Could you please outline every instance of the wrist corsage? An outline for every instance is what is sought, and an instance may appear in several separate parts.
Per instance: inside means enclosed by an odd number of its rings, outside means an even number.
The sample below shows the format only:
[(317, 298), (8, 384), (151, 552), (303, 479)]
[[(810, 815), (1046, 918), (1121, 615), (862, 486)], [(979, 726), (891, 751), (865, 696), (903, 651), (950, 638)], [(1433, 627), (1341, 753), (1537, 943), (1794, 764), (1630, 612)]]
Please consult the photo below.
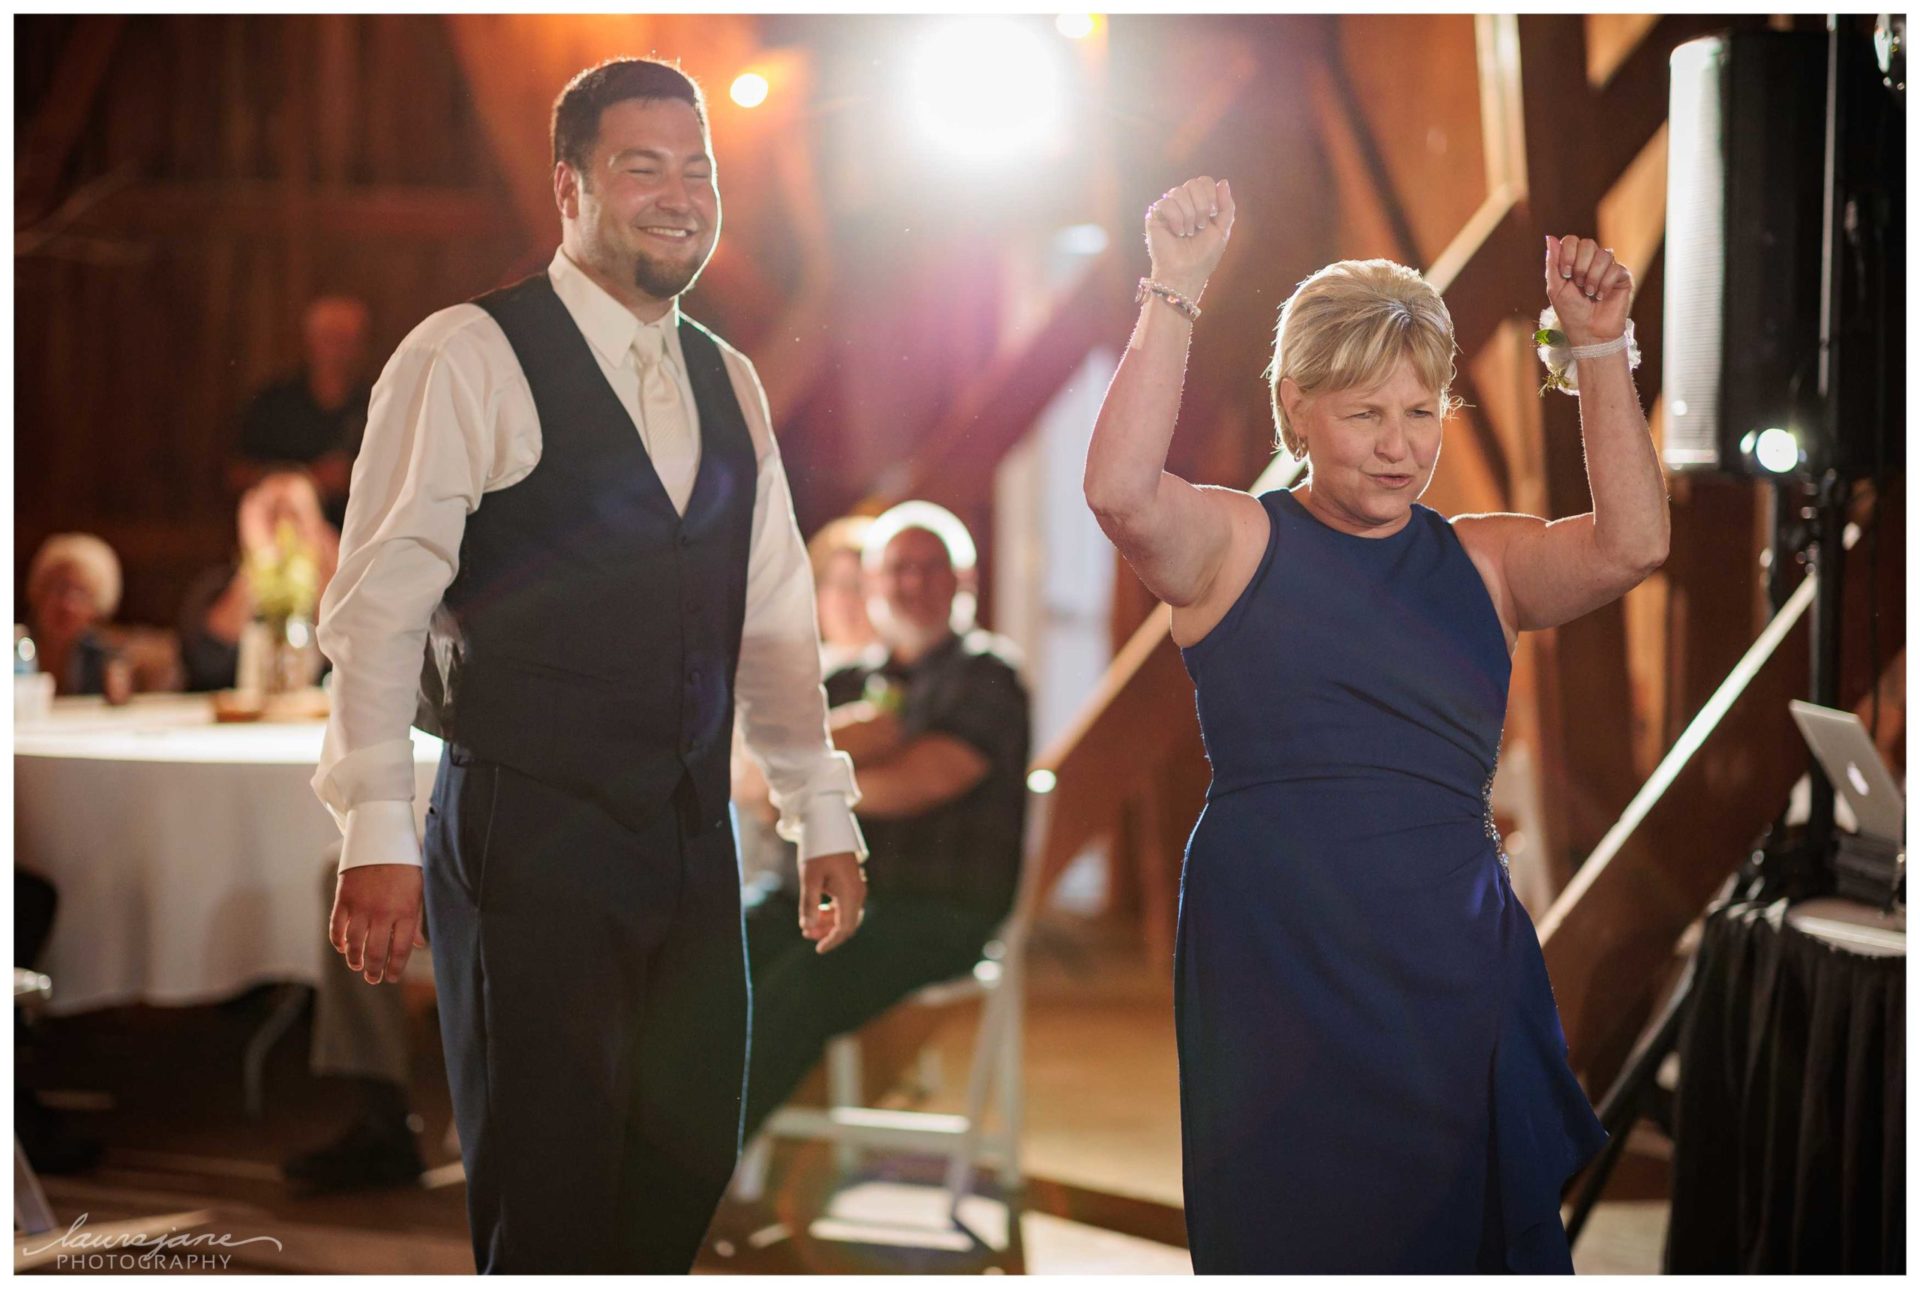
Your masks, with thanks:
[(875, 672), (868, 677), (863, 688), (862, 698), (873, 707), (877, 713), (897, 717), (904, 708), (906, 694), (903, 686), (893, 682), (886, 674)]
[(1571, 395), (1578, 393), (1576, 365), (1580, 359), (1601, 357), (1625, 350), (1630, 371), (1639, 367), (1641, 355), (1634, 338), (1634, 328), (1631, 319), (1626, 322), (1623, 334), (1610, 341), (1584, 346), (1571, 346), (1553, 307), (1542, 310), (1534, 339), (1539, 357), (1548, 372), (1541, 390), (1542, 395), (1551, 388)]

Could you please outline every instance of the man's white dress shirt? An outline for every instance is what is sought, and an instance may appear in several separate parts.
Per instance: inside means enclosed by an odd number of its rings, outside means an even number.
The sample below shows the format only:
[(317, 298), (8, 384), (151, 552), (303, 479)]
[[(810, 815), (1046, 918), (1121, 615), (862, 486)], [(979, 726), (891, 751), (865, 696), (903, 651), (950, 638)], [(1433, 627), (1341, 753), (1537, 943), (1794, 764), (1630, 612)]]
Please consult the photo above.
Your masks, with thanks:
[[(429, 621), (455, 574), (466, 517), (491, 493), (525, 479), (541, 458), (541, 433), (530, 388), (507, 337), (484, 308), (468, 303), (435, 312), (401, 342), (373, 389), (366, 432), (353, 471), (338, 568), (320, 607), (317, 636), (333, 667), (331, 714), (313, 787), (344, 828), (341, 869), (373, 863), (422, 863), (413, 809), (414, 775), (410, 738)], [(758, 464), (736, 708), (745, 743), (764, 769), (780, 817), (779, 834), (798, 844), (801, 857), (866, 850), (851, 812), (858, 799), (849, 758), (830, 747), (820, 666), (812, 580), (763, 391), (749, 360), (722, 341), (720, 349), (756, 450)], [(636, 428), (676, 508), (683, 512), (700, 462), (699, 421), (680, 346), (678, 306), (647, 325), (585, 275), (561, 250), (551, 260), (548, 277)]]

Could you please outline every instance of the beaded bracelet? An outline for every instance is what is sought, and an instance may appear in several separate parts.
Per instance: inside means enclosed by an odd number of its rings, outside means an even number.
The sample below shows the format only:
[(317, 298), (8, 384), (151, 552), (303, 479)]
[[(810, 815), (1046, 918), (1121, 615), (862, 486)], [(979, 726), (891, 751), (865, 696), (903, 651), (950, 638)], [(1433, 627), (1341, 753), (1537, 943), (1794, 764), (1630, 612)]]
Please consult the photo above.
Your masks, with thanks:
[(1150, 278), (1142, 277), (1136, 292), (1136, 304), (1144, 303), (1151, 294), (1163, 299), (1191, 321), (1197, 321), (1201, 313), (1199, 306), (1190, 299), (1173, 289)]

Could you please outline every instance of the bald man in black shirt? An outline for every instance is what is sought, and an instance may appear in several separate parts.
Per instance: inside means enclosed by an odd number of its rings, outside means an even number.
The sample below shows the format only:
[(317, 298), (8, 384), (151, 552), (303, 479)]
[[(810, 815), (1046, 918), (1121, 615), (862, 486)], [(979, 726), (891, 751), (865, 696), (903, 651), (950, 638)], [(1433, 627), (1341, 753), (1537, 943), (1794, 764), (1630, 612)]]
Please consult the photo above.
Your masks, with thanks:
[(869, 899), (861, 934), (830, 956), (792, 938), (799, 911), (790, 894), (762, 891), (746, 913), (754, 1017), (745, 1124), (748, 1138), (793, 1091), (833, 1036), (855, 1029), (924, 985), (968, 973), (1013, 903), (1019, 877), (1030, 735), (1028, 695), (1009, 642), (982, 631), (955, 632), (950, 617), (960, 581), (948, 543), (930, 527), (899, 527), (882, 515), (866, 553), (886, 655), (837, 671), (825, 681), (838, 746), (853, 758), (861, 796), (856, 812), (869, 846)]

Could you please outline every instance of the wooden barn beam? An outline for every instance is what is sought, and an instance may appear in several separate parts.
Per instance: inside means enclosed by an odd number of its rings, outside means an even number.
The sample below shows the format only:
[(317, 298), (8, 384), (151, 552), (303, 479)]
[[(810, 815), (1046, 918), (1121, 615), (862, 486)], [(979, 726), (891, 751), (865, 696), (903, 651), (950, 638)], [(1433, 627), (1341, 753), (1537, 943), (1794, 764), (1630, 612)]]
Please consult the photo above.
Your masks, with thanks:
[(20, 129), (16, 162), (16, 229), (44, 214), (51, 205), (72, 152), (88, 120), (126, 22), (124, 15), (79, 17), (63, 50), (47, 96), (33, 115)]
[(1473, 354), (1491, 340), (1500, 324), (1516, 314), (1515, 301), (1527, 299), (1539, 286), (1539, 257), (1532, 255), (1533, 234), (1515, 192), (1502, 189), (1491, 192), (1460, 232), (1428, 267), (1425, 275), (1446, 300), (1455, 325), (1456, 340), (1462, 353)]
[(1786, 703), (1804, 689), (1809, 661), (1806, 616), (1815, 585), (1808, 579), (1771, 623), (1681, 737), (1537, 926), (1574, 1067), (1593, 1089), (1610, 1086), (1624, 1033), (1638, 1022), (1648, 987), (1668, 964), (1677, 938), (1746, 855), (1748, 845), (1776, 814), (1804, 765)]
[(1698, 36), (1752, 24), (1757, 20), (1721, 15), (1672, 15), (1662, 16), (1607, 79), (1595, 95), (1594, 118), (1607, 126), (1590, 137), (1593, 175), (1607, 182), (1624, 171), (1667, 118), (1669, 92), (1669, 59), (1674, 48)]
[(71, 230), (108, 236), (233, 239), (285, 237), (306, 228), (361, 237), (442, 239), (498, 234), (513, 219), (492, 190), (400, 185), (290, 189), (270, 182), (203, 183), (154, 181), (124, 186), (77, 217)]
[(539, 19), (526, 15), (468, 15), (445, 16), (450, 42), (472, 92), (475, 114), (489, 143), (497, 167), (509, 191), (520, 224), (531, 245), (550, 247), (557, 241), (558, 215), (554, 202), (548, 125), (553, 98), (577, 65), (563, 72), (540, 39)]
[(994, 473), (1007, 452), (1025, 436), (1048, 404), (1097, 343), (1121, 330), (1127, 302), (1124, 274), (1111, 250), (1091, 258), (1073, 285), (1061, 295), (1050, 314), (1029, 342), (993, 361), (965, 390), (932, 430), (919, 442), (912, 457), (875, 483), (876, 502), (885, 505), (911, 496), (958, 509), (989, 493)]
[(1342, 58), (1335, 55), (1316, 65), (1319, 81), (1325, 85), (1331, 101), (1328, 106), (1338, 113), (1339, 123), (1346, 133), (1368, 178), (1381, 211), (1391, 230), (1397, 253), (1403, 263), (1416, 264), (1420, 263), (1420, 248), (1410, 217), (1393, 181), (1392, 174)]
[(349, 182), (355, 149), (350, 114), (343, 107), (360, 99), (360, 76), (355, 47), (358, 20), (345, 14), (317, 15), (313, 38), (317, 99), (313, 123), (314, 180), (321, 185), (336, 186)]

